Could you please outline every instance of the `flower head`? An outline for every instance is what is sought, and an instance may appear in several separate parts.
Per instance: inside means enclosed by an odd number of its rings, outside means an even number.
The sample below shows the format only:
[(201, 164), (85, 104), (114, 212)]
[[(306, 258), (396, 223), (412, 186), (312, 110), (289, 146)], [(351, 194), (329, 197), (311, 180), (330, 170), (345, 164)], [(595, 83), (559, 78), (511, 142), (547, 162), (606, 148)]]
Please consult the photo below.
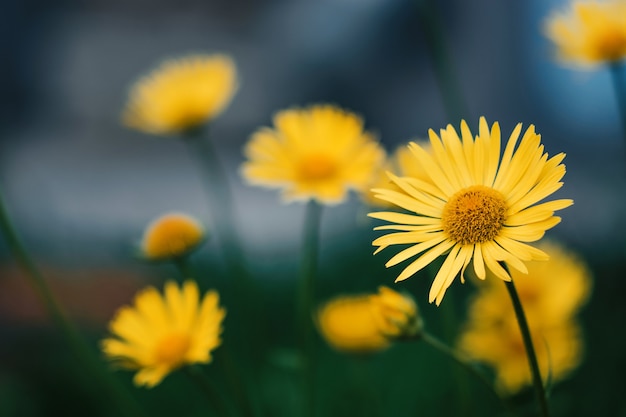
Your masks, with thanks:
[(186, 281), (180, 288), (172, 280), (165, 284), (164, 296), (160, 295), (155, 288), (149, 287), (141, 292), (135, 298), (133, 307), (127, 306), (121, 308), (109, 325), (112, 336), (102, 341), (102, 350), (109, 359), (120, 366), (138, 370), (133, 379), (136, 385), (155, 386), (169, 373), (182, 366), (195, 363), (208, 363), (212, 360), (211, 351), (221, 344), (220, 334), (222, 330), (221, 324), (226, 311), (218, 305), (219, 297), (215, 291), (209, 291), (200, 299), (197, 284), (192, 281)]
[(465, 121), (461, 121), (461, 138), (451, 125), (441, 131), (439, 137), (433, 130), (429, 130), (431, 152), (414, 142), (409, 145), (415, 160), (428, 174), (427, 178), (398, 177), (390, 173), (390, 179), (401, 191), (387, 188), (375, 189), (377, 197), (409, 212), (371, 212), (369, 216), (392, 223), (374, 229), (399, 231), (379, 237), (372, 243), (378, 247), (375, 254), (392, 245), (412, 245), (392, 257), (385, 266), (391, 267), (418, 255), (401, 273), (395, 281), (400, 281), (409, 278), (441, 255), (447, 256), (431, 286), (429, 301), (439, 305), (447, 289), (459, 273), (463, 282), (465, 268), (471, 263), (477, 276), (484, 280), (487, 270), (507, 282), (511, 277), (500, 261), (524, 274), (528, 271), (524, 261), (549, 259), (546, 253), (526, 243), (540, 240), (546, 231), (561, 221), (553, 213), (572, 204), (572, 200), (565, 199), (539, 203), (562, 186), (561, 178), (565, 175), (565, 167), (561, 162), (565, 156), (561, 153), (549, 159), (532, 124), (525, 132), (516, 150), (522, 126), (518, 124), (512, 133), (501, 156), (500, 126), (495, 122), (490, 130), (485, 119), (481, 117), (478, 134), (475, 139)]
[[(575, 254), (553, 241), (547, 241), (539, 243), (538, 248), (550, 254), (550, 259), (546, 261), (532, 261), (527, 263), (528, 274), (523, 274), (516, 270), (511, 270), (511, 276), (515, 283), (517, 292), (529, 321), (540, 322), (545, 326), (562, 323), (572, 318), (588, 300), (592, 289), (592, 279), (591, 272), (583, 261)], [(510, 302), (498, 301), (508, 299), (508, 293), (505, 287), (495, 280), (477, 281), (479, 296), (472, 301), (470, 308), (470, 316), (475, 317), (484, 322), (491, 318), (497, 320), (504, 315), (512, 313)]]
[(165, 61), (156, 69), (141, 79), (132, 87), (123, 117), (124, 123), (130, 127), (152, 134), (166, 134), (179, 133), (199, 126), (216, 117), (227, 107), (238, 86), (235, 64), (229, 56), (219, 55), (193, 55)]
[(626, 0), (607, 0), (605, 1), (573, 1), (569, 11), (553, 15), (547, 22), (546, 27), (547, 36), (555, 43), (559, 56), (562, 60), (585, 66), (619, 61), (626, 57)]
[[(591, 286), (591, 275), (584, 263), (576, 256), (557, 244), (545, 242), (539, 247), (550, 252), (552, 257), (546, 262), (533, 261), (528, 263), (528, 275), (512, 270), (512, 277), (516, 283), (517, 291), (526, 314), (543, 377), (550, 375), (554, 381), (563, 379), (569, 372), (576, 368), (582, 359), (583, 343), (580, 329), (575, 319), (577, 312), (589, 297)], [(497, 384), (504, 390), (513, 393), (532, 382), (522, 337), (517, 324), (516, 317), (505, 286), (493, 280), (478, 282), (477, 293), (470, 302), (467, 321), (464, 326), (458, 342), (460, 349), (466, 352), (471, 358), (491, 365), (496, 371)]]
[[(496, 384), (501, 391), (512, 394), (531, 384), (532, 380), (523, 340), (514, 316), (501, 317), (498, 325), (486, 325), (476, 318), (464, 329), (459, 340), (459, 349), (463, 351), (474, 360), (482, 362), (494, 368), (496, 376)], [(549, 374), (551, 379), (555, 381), (563, 379), (580, 364), (583, 354), (583, 342), (581, 330), (578, 324), (573, 321), (566, 321), (557, 325), (551, 326), (543, 326), (540, 322), (530, 326), (535, 352), (538, 358), (541, 374), (545, 379)], [(510, 304), (510, 300), (503, 298), (501, 302), (506, 302)]]
[(190, 216), (178, 213), (169, 213), (158, 218), (151, 222), (145, 230), (141, 245), (142, 254), (146, 259), (157, 260), (175, 259), (186, 255), (194, 249), (203, 241), (205, 233), (202, 226), (197, 220)]
[(262, 128), (254, 133), (244, 150), (247, 160), (242, 167), (242, 175), (250, 184), (282, 189), (284, 199), (288, 201), (314, 199), (323, 204), (336, 204), (345, 200), (349, 189), (363, 192), (370, 183), (375, 172), (384, 159), (384, 152), (370, 134), (363, 131), (363, 121), (354, 114), (330, 105), (316, 105), (305, 109), (294, 109), (279, 111), (274, 118), (274, 128)]
[(422, 330), (422, 323), (415, 303), (411, 297), (381, 286), (377, 294), (366, 294), (338, 297), (328, 302), (318, 309), (317, 322), (320, 332), (329, 344), (338, 350), (349, 352), (372, 352), (382, 350), (390, 346), (391, 342), (396, 339), (415, 336)]

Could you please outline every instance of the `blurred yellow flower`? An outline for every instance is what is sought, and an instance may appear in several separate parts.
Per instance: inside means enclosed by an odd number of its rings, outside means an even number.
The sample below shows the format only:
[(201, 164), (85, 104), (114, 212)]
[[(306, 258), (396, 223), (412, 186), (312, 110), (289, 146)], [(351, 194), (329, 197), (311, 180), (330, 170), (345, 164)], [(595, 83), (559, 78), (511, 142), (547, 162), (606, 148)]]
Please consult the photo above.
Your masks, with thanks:
[(282, 197), (287, 201), (313, 199), (323, 204), (338, 204), (346, 199), (348, 190), (365, 191), (379, 167), (384, 161), (384, 151), (369, 133), (363, 131), (363, 121), (354, 114), (331, 105), (315, 105), (304, 109), (291, 109), (278, 112), (274, 118), (274, 128), (262, 128), (255, 132), (243, 151), (248, 159), (242, 166), (242, 175), (250, 184), (283, 189)]
[[(538, 248), (550, 254), (550, 259), (546, 261), (532, 261), (527, 263), (528, 274), (523, 274), (515, 270), (510, 271), (528, 320), (532, 322), (541, 322), (543, 326), (561, 323), (572, 318), (587, 301), (592, 291), (592, 279), (591, 272), (583, 261), (576, 255), (562, 246), (552, 241), (546, 241), (539, 244)], [(513, 313), (509, 302), (499, 300), (508, 300), (508, 290), (496, 280), (486, 280), (478, 282), (480, 296), (473, 300), (470, 309), (470, 316), (485, 321), (489, 318), (496, 320), (502, 315)]]
[[(421, 179), (427, 179), (428, 177), (425, 171), (415, 161), (415, 159), (407, 146), (404, 145), (397, 148), (393, 154), (387, 160), (376, 175), (372, 184), (370, 184), (370, 188), (367, 192), (363, 193), (363, 198), (366, 203), (370, 205), (385, 208), (393, 207), (393, 204), (375, 197), (375, 193), (371, 189), (384, 188), (393, 189), (397, 191), (401, 191), (399, 187), (392, 182), (388, 175), (388, 171), (400, 177), (406, 176)], [(420, 143), (425, 149), (429, 149), (429, 144), (425, 143)]]
[(606, 0), (604, 1), (573, 1), (569, 11), (554, 14), (546, 23), (546, 34), (555, 43), (559, 56), (562, 60), (585, 66), (622, 60), (626, 57), (626, 0)]
[(195, 128), (216, 117), (227, 107), (238, 87), (236, 68), (232, 59), (226, 55), (218, 54), (214, 55), (191, 55), (177, 59), (171, 59), (164, 62), (156, 69), (139, 80), (132, 88), (129, 94), (129, 99), (122, 117), (127, 126), (152, 134), (167, 134), (178, 133)]
[(141, 245), (142, 254), (146, 258), (152, 260), (162, 260), (179, 258), (188, 254), (200, 244), (204, 238), (204, 231), (202, 226), (197, 220), (190, 216), (178, 213), (169, 213), (158, 218), (151, 222), (145, 230)]
[[(542, 375), (545, 379), (549, 374), (554, 381), (562, 379), (582, 361), (583, 343), (580, 329), (575, 320), (576, 314), (589, 297), (592, 285), (590, 272), (582, 260), (556, 243), (544, 242), (538, 247), (551, 254), (548, 262), (528, 262), (528, 275), (510, 271), (527, 317)], [(458, 340), (458, 346), (472, 358), (490, 365), (495, 369), (497, 384), (506, 392), (513, 393), (532, 383), (526, 352), (515, 314), (505, 286), (494, 280), (478, 281), (477, 295), (470, 302), (467, 321)]]
[(184, 365), (198, 363), (206, 364), (212, 361), (211, 352), (221, 344), (220, 334), (222, 330), (221, 324), (226, 312), (219, 305), (219, 295), (214, 291), (208, 291), (200, 301), (198, 286), (192, 281), (187, 281), (179, 288), (175, 282), (167, 281), (163, 296), (153, 287), (146, 288), (135, 297), (134, 306), (121, 307), (109, 325), (112, 337), (102, 340), (102, 349), (105, 355), (116, 364), (125, 368), (137, 370), (133, 380), (136, 385), (152, 387), (160, 383), (167, 374)]
[(337, 297), (320, 307), (317, 313), (317, 323), (320, 333), (329, 344), (337, 350), (362, 353), (379, 351), (389, 347), (392, 341), (400, 338), (416, 336), (422, 329), (422, 322), (415, 303), (411, 297), (381, 286), (377, 294), (367, 294)]
[(479, 133), (474, 140), (466, 121), (461, 121), (461, 139), (452, 125), (441, 130), (440, 137), (431, 129), (429, 133), (432, 149), (430, 153), (414, 142), (409, 145), (417, 164), (429, 175), (426, 179), (389, 175), (400, 191), (389, 188), (375, 189), (376, 197), (394, 204), (410, 213), (384, 212), (369, 213), (369, 216), (392, 223), (374, 229), (400, 231), (379, 237), (373, 243), (377, 248), (375, 254), (392, 245), (412, 245), (392, 257), (385, 265), (391, 267), (418, 255), (402, 272), (395, 281), (401, 281), (410, 277), (442, 255), (448, 254), (431, 286), (429, 301), (439, 305), (447, 289), (460, 272), (463, 283), (465, 269), (472, 261), (475, 274), (484, 280), (487, 269), (503, 280), (511, 280), (510, 275), (498, 262), (524, 273), (528, 272), (524, 261), (549, 259), (547, 254), (525, 243), (540, 240), (546, 231), (561, 221), (553, 213), (574, 203), (568, 199), (539, 203), (562, 186), (561, 178), (565, 175), (565, 167), (561, 162), (566, 156), (562, 153), (549, 159), (532, 124), (525, 132), (515, 150), (523, 126), (519, 123), (512, 132), (502, 156), (500, 130), (497, 122), (490, 128), (484, 118), (480, 118)]
[[(465, 352), (471, 358), (489, 365), (494, 368), (496, 375), (496, 384), (501, 391), (512, 394), (531, 384), (532, 380), (523, 340), (515, 318), (511, 309), (511, 315), (500, 318), (500, 325), (482, 323), (480, 318), (476, 318), (464, 329), (459, 340), (459, 349)], [(579, 326), (573, 320), (552, 326), (544, 326), (539, 323), (530, 323), (530, 330), (542, 377), (547, 380), (548, 374), (553, 381), (562, 380), (581, 363), (583, 352), (583, 343)], [(502, 302), (511, 302), (503, 297)]]

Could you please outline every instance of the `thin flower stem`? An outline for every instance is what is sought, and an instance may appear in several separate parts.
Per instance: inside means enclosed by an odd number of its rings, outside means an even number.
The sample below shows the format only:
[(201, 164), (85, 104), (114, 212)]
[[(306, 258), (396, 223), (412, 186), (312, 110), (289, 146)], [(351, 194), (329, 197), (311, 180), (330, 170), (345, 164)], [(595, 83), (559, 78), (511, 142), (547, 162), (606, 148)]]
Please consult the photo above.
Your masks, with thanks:
[(319, 245), (319, 232), (321, 220), (322, 206), (313, 200), (308, 203), (306, 208), (302, 257), (297, 297), (297, 330), (300, 334), (300, 342), (302, 346), (303, 370), (303, 404), (305, 416), (314, 416), (314, 409), (315, 385), (314, 379), (315, 361), (312, 314), (315, 296), (315, 279), (317, 268)]
[(513, 413), (508, 402), (499, 394), (488, 377), (475, 366), (472, 363), (470, 359), (459, 352), (453, 349), (446, 344), (427, 332), (423, 332), (420, 339), (443, 354), (450, 358), (467, 371), (477, 378), (502, 405), (509, 414), (513, 415)]
[[(532, 376), (533, 385), (535, 390), (535, 394), (543, 417), (549, 417), (549, 411), (546, 392), (544, 387), (536, 354), (528, 324), (524, 311), (513, 280), (504, 282), (509, 293), (514, 309), (525, 347)], [(508, 272), (508, 267), (502, 261), (501, 264)]]
[(626, 76), (624, 73), (624, 65), (618, 62), (613, 62), (609, 67), (615, 93), (618, 104), (618, 109), (622, 127), (621, 129), (625, 147), (626, 145)]
[(4, 235), (10, 250), (13, 256), (24, 271), (25, 275), (43, 303), (45, 308), (53, 321), (60, 329), (77, 358), (94, 377), (102, 389), (104, 389), (117, 405), (122, 413), (130, 417), (142, 417), (146, 415), (131, 395), (123, 389), (102, 365), (85, 341), (80, 335), (63, 310), (36, 265), (23, 245), (10, 219), (1, 192), (0, 194), (0, 232)]
[(174, 259), (173, 261), (175, 265), (179, 271), (181, 277), (181, 281), (183, 282), (189, 279), (193, 279), (194, 277), (193, 269), (190, 267), (189, 260), (187, 256), (182, 256)]
[(213, 408), (217, 417), (224, 417), (233, 416), (233, 412), (227, 405), (214, 384), (201, 369), (195, 366), (187, 366), (182, 369), (187, 376), (202, 392), (204, 394), (207, 401)]
[[(220, 365), (226, 375), (229, 384), (233, 389), (237, 397), (237, 404), (243, 408), (243, 413), (246, 417), (250, 417), (256, 414), (252, 409), (251, 401), (248, 396), (252, 393), (246, 393), (245, 387), (247, 380), (241, 373), (239, 369), (230, 349), (222, 349), (219, 354), (221, 357)], [(185, 367), (185, 373), (197, 383), (203, 391), (207, 392), (210, 382), (204, 373), (199, 369), (193, 366)], [(194, 272), (190, 266), (186, 257), (176, 258), (174, 263), (184, 280), (192, 279), (196, 280)], [(213, 389), (210, 394), (209, 400), (214, 403), (211, 399), (215, 394)], [(223, 417), (223, 414), (218, 415)]]
[(243, 265), (243, 255), (238, 232), (235, 227), (234, 208), (231, 190), (228, 184), (228, 178), (213, 142), (209, 136), (207, 128), (190, 131), (184, 138), (189, 147), (192, 154), (197, 157), (206, 177), (207, 185), (206, 189), (208, 196), (212, 218), (212, 226), (220, 244), (228, 271), (240, 285), (235, 285), (238, 289), (243, 284), (247, 285), (247, 272)]
[[(213, 227), (218, 239), (233, 292), (233, 296), (237, 301), (239, 309), (232, 312), (231, 319), (242, 323), (234, 330), (239, 332), (238, 337), (243, 340), (242, 345), (250, 367), (255, 365), (251, 358), (256, 355), (267, 346), (266, 320), (264, 311), (259, 300), (260, 294), (249, 274), (235, 221), (233, 200), (226, 173), (221, 162), (216, 148), (208, 133), (208, 127), (188, 132), (184, 137), (190, 151), (198, 160), (199, 164), (203, 170), (207, 184), (205, 188), (210, 205)], [(252, 350), (254, 340), (254, 353)]]
[(417, 0), (416, 4), (418, 11), (419, 26), (421, 29), (430, 55), (438, 85), (441, 92), (446, 114), (454, 121), (469, 117), (466, 104), (463, 98), (457, 76), (454, 70), (454, 66), (447, 46), (442, 27), (441, 19), (436, 10), (437, 4), (431, 0)]

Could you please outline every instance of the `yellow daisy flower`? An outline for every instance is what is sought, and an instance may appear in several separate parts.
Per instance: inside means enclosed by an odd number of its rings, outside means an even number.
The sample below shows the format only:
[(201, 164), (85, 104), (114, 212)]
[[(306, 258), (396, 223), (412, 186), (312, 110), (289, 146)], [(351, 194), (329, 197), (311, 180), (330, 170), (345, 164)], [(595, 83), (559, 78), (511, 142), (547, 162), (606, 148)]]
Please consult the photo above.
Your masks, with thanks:
[[(375, 177), (375, 181), (370, 185), (370, 189), (363, 194), (363, 199), (367, 204), (384, 208), (393, 207), (393, 204), (376, 198), (372, 189), (385, 188), (400, 190), (390, 179), (386, 172), (391, 172), (395, 175), (403, 177), (406, 176), (422, 179), (429, 178), (423, 168), (416, 164), (413, 155), (407, 146), (404, 145), (397, 148), (391, 156), (387, 160), (383, 167), (377, 173)], [(429, 146), (426, 142), (422, 143), (420, 145), (429, 150)]]
[[(555, 242), (544, 242), (538, 247), (551, 253), (550, 261), (544, 262), (533, 261), (528, 263), (528, 274), (524, 275), (514, 270), (511, 273), (527, 317), (542, 375), (546, 378), (549, 374), (554, 381), (562, 379), (580, 364), (584, 345), (579, 326), (575, 322), (575, 315), (589, 297), (592, 285), (590, 272), (582, 260)], [(467, 319), (458, 341), (459, 348), (467, 353), (471, 358), (491, 365), (495, 370), (498, 385), (507, 392), (513, 393), (532, 383), (523, 341), (517, 324), (517, 320), (505, 286), (493, 280), (477, 282), (477, 293), (470, 302)]]
[[(528, 274), (523, 274), (516, 270), (511, 270), (511, 276), (515, 283), (517, 292), (525, 311), (527, 317), (530, 322), (541, 322), (543, 326), (562, 323), (572, 318), (587, 301), (591, 293), (592, 287), (592, 279), (591, 272), (583, 261), (576, 255), (555, 242), (547, 241), (539, 244), (538, 248), (550, 254), (550, 259), (546, 261), (532, 261), (527, 263)], [(496, 280), (487, 280), (478, 282), (479, 297), (473, 300), (470, 309), (470, 316), (484, 322), (489, 321), (489, 317), (497, 322), (502, 315), (513, 314), (511, 303), (498, 301), (508, 299), (508, 290)]]
[(609, 63), (619, 61), (626, 57), (626, 0), (607, 0), (605, 1), (574, 1), (571, 5), (571, 9), (565, 12), (555, 14), (546, 22), (546, 34), (555, 43), (559, 56), (562, 60), (585, 66), (608, 62)]
[(204, 239), (205, 234), (202, 226), (194, 217), (179, 213), (169, 213), (158, 218), (151, 222), (145, 230), (141, 245), (142, 254), (146, 259), (157, 260), (175, 259), (186, 255), (198, 246)]
[(549, 259), (547, 254), (525, 243), (540, 240), (546, 231), (561, 221), (553, 212), (569, 206), (574, 202), (568, 199), (539, 203), (562, 186), (561, 178), (565, 175), (565, 167), (561, 162), (566, 155), (562, 153), (549, 159), (532, 124), (526, 131), (516, 149), (522, 127), (519, 123), (512, 132), (502, 155), (500, 129), (496, 122), (490, 130), (485, 118), (480, 118), (479, 133), (475, 139), (465, 121), (461, 121), (461, 138), (451, 125), (441, 131), (439, 136), (431, 129), (429, 133), (432, 150), (428, 152), (415, 142), (409, 145), (415, 160), (429, 174), (426, 179), (388, 175), (401, 191), (385, 188), (375, 189), (377, 197), (411, 213), (383, 212), (369, 213), (371, 217), (392, 223), (374, 229), (400, 231), (382, 236), (372, 243), (378, 247), (375, 254), (392, 245), (412, 245), (391, 258), (385, 266), (391, 267), (418, 255), (401, 273), (395, 281), (401, 281), (410, 277), (441, 255), (447, 255), (431, 286), (429, 301), (439, 305), (447, 289), (459, 273), (463, 282), (465, 269), (472, 261), (475, 274), (483, 280), (488, 270), (507, 282), (512, 278), (499, 262), (527, 274), (524, 261)]
[(221, 324), (226, 311), (218, 306), (220, 296), (214, 291), (208, 291), (200, 301), (198, 287), (194, 281), (186, 281), (180, 289), (175, 282), (170, 281), (165, 284), (164, 296), (160, 295), (155, 288), (149, 287), (141, 292), (135, 298), (133, 307), (127, 306), (120, 308), (109, 326), (113, 337), (102, 340), (102, 349), (105, 355), (116, 364), (126, 368), (139, 370), (134, 377), (134, 384), (152, 387), (160, 383), (167, 374), (182, 366), (197, 363), (205, 364), (212, 361), (211, 352), (221, 344), (220, 334), (222, 330)]
[(156, 69), (138, 81), (131, 89), (128, 102), (122, 117), (124, 123), (128, 126), (147, 133), (158, 134), (167, 134), (178, 133), (195, 128), (216, 117), (227, 107), (238, 87), (238, 82), (235, 64), (229, 56), (218, 54), (216, 55), (193, 55), (165, 61)]
[(248, 159), (242, 166), (242, 175), (250, 184), (283, 189), (282, 197), (287, 201), (313, 199), (323, 204), (338, 204), (346, 199), (348, 190), (365, 191), (377, 169), (384, 162), (384, 151), (369, 133), (363, 131), (363, 122), (358, 116), (334, 106), (328, 105), (315, 105), (305, 109), (294, 109), (279, 111), (274, 118), (274, 128), (262, 128), (255, 132), (243, 151)]
[[(532, 380), (524, 343), (511, 306), (510, 315), (501, 317), (497, 323), (485, 323), (482, 317), (474, 317), (462, 332), (458, 343), (459, 349), (467, 354), (472, 359), (489, 365), (495, 370), (496, 384), (501, 391), (512, 394), (532, 384)], [(576, 321), (570, 320), (551, 326), (544, 326), (539, 322), (530, 323), (530, 329), (532, 336), (541, 374), (545, 380), (549, 375), (552, 381), (562, 380), (578, 367), (583, 357), (583, 341), (581, 330)], [(506, 298), (500, 298), (500, 303), (511, 302)]]
[(411, 297), (405, 294), (401, 294), (386, 287), (380, 287), (378, 294), (367, 294), (338, 297), (329, 301), (318, 309), (316, 320), (319, 331), (329, 345), (340, 351), (362, 353), (379, 351), (389, 347), (392, 341), (399, 338), (418, 335), (422, 328), (422, 323), (415, 303)]

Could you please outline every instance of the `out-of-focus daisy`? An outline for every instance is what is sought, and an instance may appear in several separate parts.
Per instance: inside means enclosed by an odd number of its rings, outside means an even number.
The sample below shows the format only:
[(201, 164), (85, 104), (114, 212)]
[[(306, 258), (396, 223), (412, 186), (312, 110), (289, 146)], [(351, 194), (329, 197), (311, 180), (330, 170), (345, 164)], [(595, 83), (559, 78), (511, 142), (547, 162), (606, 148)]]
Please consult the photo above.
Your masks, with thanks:
[(143, 77), (131, 88), (127, 105), (123, 115), (123, 121), (128, 126), (151, 134), (167, 134), (180, 133), (197, 127), (217, 117), (229, 104), (238, 86), (237, 74), (235, 64), (229, 56), (220, 54), (212, 55), (197, 54), (165, 61), (159, 67)]
[[(424, 179), (428, 178), (426, 172), (417, 164), (410, 150), (405, 144), (397, 148), (394, 152), (387, 160), (376, 175), (372, 184), (367, 192), (363, 193), (363, 198), (366, 203), (370, 205), (385, 208), (393, 207), (393, 204), (375, 197), (375, 193), (371, 189), (386, 188), (401, 190), (390, 180), (387, 171), (401, 177), (408, 176), (415, 178)], [(424, 141), (421, 145), (427, 149), (430, 146)]]
[(142, 256), (150, 260), (166, 260), (179, 258), (185, 256), (198, 246), (203, 241), (205, 234), (203, 227), (195, 218), (181, 213), (169, 213), (152, 221), (145, 230), (141, 245)]
[(377, 170), (384, 160), (384, 151), (369, 133), (363, 131), (363, 120), (354, 114), (331, 105), (315, 105), (304, 109), (291, 109), (278, 112), (274, 118), (274, 128), (262, 128), (255, 132), (243, 151), (247, 159), (242, 168), (242, 175), (250, 184), (281, 189), (283, 198), (287, 201), (300, 200), (315, 200), (320, 203), (329, 205), (343, 202), (347, 198), (348, 190), (365, 191)]
[[(511, 308), (511, 314), (499, 318), (499, 323), (490, 322), (484, 322), (480, 316), (471, 318), (467, 327), (463, 330), (458, 343), (459, 349), (475, 360), (485, 363), (494, 369), (496, 376), (496, 384), (503, 391), (507, 393), (514, 393), (532, 384), (525, 347), (516, 319)], [(562, 380), (581, 363), (583, 355), (583, 342), (580, 328), (575, 321), (571, 320), (556, 325), (544, 326), (540, 322), (530, 323), (530, 328), (541, 373), (546, 379), (548, 375), (554, 381)], [(506, 298), (501, 298), (500, 303), (511, 302)]]
[[(527, 317), (542, 375), (546, 378), (549, 374), (553, 381), (561, 380), (580, 364), (584, 345), (580, 328), (576, 321), (578, 310), (587, 300), (591, 291), (591, 274), (582, 260), (556, 243), (544, 242), (538, 247), (552, 254), (548, 262), (528, 261), (528, 274), (524, 275), (515, 270), (510, 271)], [(475, 360), (483, 362), (494, 368), (498, 385), (506, 392), (513, 393), (532, 383), (523, 340), (511, 302), (508, 298), (505, 286), (495, 280), (477, 281), (477, 292), (470, 302), (467, 319), (458, 341), (459, 348)]]
[(366, 294), (337, 297), (329, 301), (319, 308), (316, 321), (321, 334), (330, 345), (338, 350), (349, 352), (373, 352), (388, 348), (393, 340), (417, 335), (422, 330), (422, 323), (415, 303), (411, 297), (397, 292), (386, 287), (380, 287), (378, 294)]
[(226, 311), (218, 305), (219, 297), (215, 291), (209, 291), (200, 299), (197, 284), (192, 281), (186, 281), (180, 289), (176, 283), (170, 281), (165, 284), (164, 296), (160, 294), (154, 287), (149, 287), (138, 294), (135, 298), (133, 306), (122, 307), (110, 324), (111, 337), (102, 340), (102, 350), (107, 357), (119, 366), (137, 371), (134, 377), (134, 384), (152, 387), (160, 383), (165, 376), (181, 366), (198, 363), (203, 364), (211, 362), (211, 352), (221, 344), (222, 321)]
[[(543, 326), (561, 323), (572, 318), (586, 302), (591, 294), (592, 286), (592, 279), (590, 271), (582, 259), (555, 242), (547, 241), (539, 244), (538, 248), (550, 254), (550, 259), (546, 261), (532, 261), (527, 263), (528, 274), (523, 274), (515, 270), (511, 270), (511, 276), (514, 281), (518, 295), (523, 306), (527, 317), (530, 322), (541, 322)], [(496, 280), (477, 281), (480, 296), (473, 300), (470, 307), (470, 316), (485, 322), (491, 319), (499, 321), (499, 317), (513, 312), (509, 303), (498, 301), (508, 299), (507, 289)]]
[(549, 259), (546, 253), (526, 243), (540, 240), (546, 231), (561, 221), (553, 213), (572, 204), (572, 200), (565, 199), (539, 203), (563, 186), (561, 180), (565, 173), (565, 167), (561, 162), (566, 156), (562, 153), (549, 158), (533, 125), (526, 130), (517, 146), (522, 128), (521, 122), (514, 128), (502, 155), (499, 123), (494, 123), (490, 129), (485, 118), (480, 118), (479, 133), (475, 139), (465, 121), (461, 121), (461, 138), (451, 124), (438, 135), (431, 129), (429, 133), (431, 148), (430, 152), (414, 142), (409, 145), (416, 163), (428, 174), (427, 178), (400, 177), (390, 174), (390, 179), (401, 191), (387, 188), (374, 189), (377, 197), (409, 212), (375, 212), (368, 215), (392, 224), (375, 227), (375, 230), (398, 230), (378, 238), (372, 243), (378, 247), (375, 254), (392, 245), (411, 245), (391, 258), (385, 266), (390, 267), (417, 256), (399, 275), (395, 281), (407, 279), (443, 254), (446, 258), (434, 279), (428, 300), (439, 305), (447, 289), (459, 273), (463, 282), (465, 269), (471, 262), (477, 277), (484, 279), (488, 270), (507, 282), (512, 278), (499, 262), (527, 274), (525, 261)]
[(559, 58), (566, 62), (571, 62), (579, 65), (586, 66), (619, 61), (626, 57), (626, 0), (605, 0), (603, 1), (572, 1), (569, 10), (554, 14), (546, 23), (546, 34), (555, 43)]

